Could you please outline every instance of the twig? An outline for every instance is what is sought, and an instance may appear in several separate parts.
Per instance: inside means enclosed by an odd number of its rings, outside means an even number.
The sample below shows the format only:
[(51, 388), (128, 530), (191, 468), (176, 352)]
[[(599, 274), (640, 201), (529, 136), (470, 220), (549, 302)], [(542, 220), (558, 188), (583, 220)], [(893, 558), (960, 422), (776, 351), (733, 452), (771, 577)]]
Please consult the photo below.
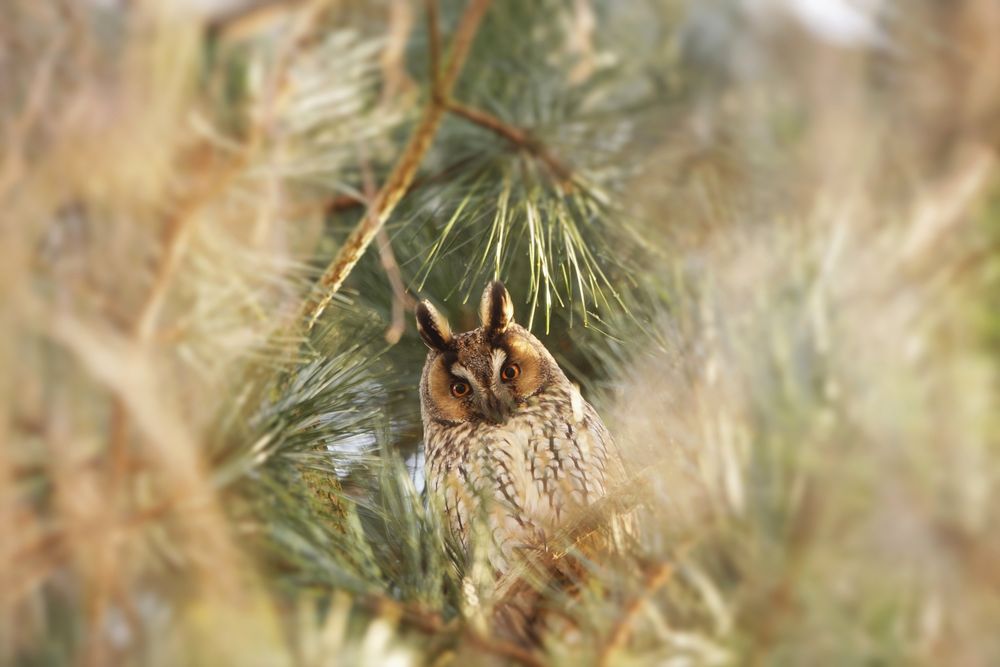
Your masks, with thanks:
[[(235, 161), (216, 170), (213, 176), (203, 188), (184, 201), (167, 221), (164, 237), (164, 251), (159, 263), (153, 285), (136, 318), (132, 333), (138, 341), (147, 341), (152, 337), (158, 315), (181, 257), (192, 219), (200, 208), (227, 190), (253, 160), (267, 136), (272, 133), (280, 91), (284, 86), (295, 59), (309, 41), (316, 20), (329, 4), (329, 0), (311, 0), (301, 12), (289, 35), (281, 46), (277, 61), (266, 83), (266, 105), (250, 127), (244, 153)], [(296, 7), (304, 2), (263, 1), (251, 2), (236, 9), (253, 12), (262, 9)]]
[(607, 665), (612, 655), (623, 647), (631, 634), (631, 622), (647, 600), (651, 597), (665, 584), (670, 580), (674, 572), (673, 563), (663, 562), (656, 564), (646, 577), (642, 591), (634, 597), (622, 610), (621, 614), (603, 647), (598, 661), (598, 665)]
[(491, 131), (518, 147), (526, 151), (545, 165), (556, 179), (559, 186), (565, 193), (573, 190), (573, 174), (571, 170), (556, 158), (552, 154), (544, 144), (532, 136), (526, 131), (508, 124), (499, 118), (485, 111), (462, 104), (452, 100), (446, 102), (446, 109), (457, 116)]
[(473, 645), (487, 652), (514, 660), (530, 667), (543, 667), (546, 663), (539, 657), (532, 652), (514, 643), (490, 638), (470, 629), (466, 629), (464, 635)]
[[(393, 292), (392, 301), (392, 315), (390, 327), (385, 331), (385, 339), (392, 346), (399, 341), (405, 331), (405, 310), (415, 308), (415, 301), (407, 294), (398, 263), (392, 250), (391, 243), (385, 228), (381, 226), (376, 236), (380, 261), (386, 274)], [(362, 145), (360, 149), (360, 160), (364, 194), (370, 205), (375, 196), (375, 184), (370, 162), (367, 153)]]
[[(425, 3), (427, 15), (429, 42), (429, 60), (430, 74), (432, 86), (432, 94), (436, 96), (441, 92), (440, 69), (440, 53), (441, 39), (439, 26), (438, 9), (437, 0), (426, 0)], [(435, 99), (436, 103), (441, 103), (443, 99)]]
[[(437, 183), (445, 180), (452, 175), (461, 171), (467, 167), (469, 163), (473, 161), (475, 157), (465, 157), (449, 165), (438, 172), (421, 178), (414, 178), (405, 194), (407, 195), (417, 189), (426, 185)], [(365, 199), (352, 194), (342, 194), (331, 198), (324, 203), (322, 211), (326, 215), (332, 215), (366, 205)], [(305, 209), (309, 212), (313, 209)]]
[(383, 226), (379, 231), (376, 238), (381, 262), (393, 291), (391, 321), (389, 328), (385, 331), (385, 339), (391, 345), (397, 343), (405, 332), (406, 312), (415, 308), (415, 301), (406, 291), (401, 275), (400, 269), (391, 246), (391, 241)]
[(513, 660), (529, 667), (543, 667), (544, 661), (533, 652), (517, 644), (484, 636), (467, 625), (459, 625), (459, 620), (447, 622), (437, 613), (418, 606), (403, 603), (381, 595), (372, 594), (365, 596), (358, 596), (357, 601), (373, 613), (379, 615), (390, 615), (400, 619), (407, 626), (427, 634), (436, 635), (446, 632), (454, 628), (473, 645), (486, 652)]
[(441, 102), (451, 91), (463, 66), (478, 28), (492, 0), (470, 0), (457, 27), (447, 67), (434, 87), (435, 91), (409, 141), (385, 183), (377, 195), (369, 212), (348, 237), (318, 282), (319, 298), (312, 296), (306, 301), (303, 313), (308, 322), (308, 329), (312, 328), (389, 216), (410, 187), (417, 169), (427, 152), (439, 128), (445, 109)]
[(138, 341), (147, 341), (152, 337), (160, 310), (165, 299), (173, 277), (182, 257), (182, 252), (195, 215), (203, 206), (229, 187), (241, 173), (247, 162), (247, 158), (243, 158), (218, 170), (205, 186), (179, 205), (173, 215), (167, 220), (163, 242), (163, 253), (158, 264), (153, 284), (137, 315), (132, 328), (132, 336)]
[(228, 38), (247, 35), (266, 26), (268, 21), (296, 8), (305, 0), (249, 0), (232, 6), (226, 6), (208, 17), (206, 28), (209, 36)]
[(597, 59), (594, 42), (594, 36), (597, 20), (593, 8), (588, 0), (575, 0), (573, 9), (572, 28), (569, 32), (570, 46), (571, 51), (578, 55), (580, 59), (570, 72), (568, 79), (570, 83), (577, 84), (587, 79), (594, 71)]
[(27, 94), (27, 100), (21, 113), (4, 127), (4, 141), (7, 145), (4, 158), (0, 164), (0, 201), (2, 201), (24, 173), (26, 160), (25, 149), (29, 142), (30, 136), (41, 122), (47, 109), (47, 104), (53, 89), (60, 57), (64, 51), (64, 39), (60, 37), (47, 49), (38, 65)]
[[(0, 603), (12, 604), (34, 587), (34, 583), (51, 575), (54, 570), (65, 565), (72, 555), (70, 543), (76, 543), (77, 549), (108, 538), (108, 534), (85, 525), (81, 527), (57, 527), (11, 552), (10, 562), (16, 565), (21, 563), (32, 564), (42, 573), (34, 577), (26, 575), (19, 577), (17, 587), (0, 591)], [(173, 511), (180, 510), (188, 514), (199, 511), (199, 506), (184, 504), (190, 500), (190, 495), (185, 491), (178, 491), (148, 507), (133, 511), (126, 516), (122, 517), (113, 537), (118, 538), (147, 526), (150, 522), (165, 518)]]
[(384, 82), (380, 101), (384, 105), (395, 99), (400, 93), (415, 86), (407, 73), (405, 62), (406, 46), (414, 24), (413, 15), (412, 0), (391, 0), (389, 8), (388, 26), (386, 43), (380, 58), (382, 74)]

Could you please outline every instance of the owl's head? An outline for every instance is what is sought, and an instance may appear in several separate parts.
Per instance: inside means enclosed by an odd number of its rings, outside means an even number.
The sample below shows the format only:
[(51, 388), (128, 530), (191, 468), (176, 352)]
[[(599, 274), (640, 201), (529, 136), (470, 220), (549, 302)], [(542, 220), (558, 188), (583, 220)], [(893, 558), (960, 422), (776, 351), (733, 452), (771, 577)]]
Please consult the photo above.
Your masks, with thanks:
[(481, 326), (469, 332), (453, 334), (447, 320), (427, 301), (420, 302), (416, 311), (417, 329), (429, 349), (421, 381), (421, 403), (425, 420), (441, 425), (451, 425), (467, 422), (503, 423), (528, 399), (542, 393), (554, 383), (565, 382), (565, 377), (541, 342), (528, 331), (514, 322), (512, 299), (503, 284), (497, 280), (486, 287), (480, 305)]

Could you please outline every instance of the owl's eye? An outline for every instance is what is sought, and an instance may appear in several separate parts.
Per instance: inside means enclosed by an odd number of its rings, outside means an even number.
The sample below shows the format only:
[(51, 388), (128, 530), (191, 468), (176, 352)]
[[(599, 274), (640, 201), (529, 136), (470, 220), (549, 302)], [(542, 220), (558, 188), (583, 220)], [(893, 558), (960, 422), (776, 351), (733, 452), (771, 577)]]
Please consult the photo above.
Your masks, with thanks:
[(505, 381), (511, 381), (517, 378), (520, 374), (521, 370), (519, 365), (511, 363), (503, 368), (501, 374), (501, 379)]
[(462, 398), (468, 395), (471, 390), (470, 386), (465, 382), (457, 381), (452, 383), (450, 389), (453, 396), (457, 398)]

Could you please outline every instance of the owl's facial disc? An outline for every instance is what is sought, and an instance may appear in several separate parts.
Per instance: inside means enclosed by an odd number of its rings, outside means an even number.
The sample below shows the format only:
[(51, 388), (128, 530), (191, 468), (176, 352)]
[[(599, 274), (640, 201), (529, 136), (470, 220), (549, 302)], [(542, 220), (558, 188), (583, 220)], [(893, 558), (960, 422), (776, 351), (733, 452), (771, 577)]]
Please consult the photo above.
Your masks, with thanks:
[(558, 370), (540, 342), (525, 329), (514, 322), (513, 304), (510, 295), (500, 282), (493, 282), (485, 289), (480, 305), (481, 327), (463, 334), (453, 334), (447, 321), (428, 301), (417, 306), (417, 325), (421, 336), (431, 351), (425, 371), (422, 397), (431, 419), (443, 425), (474, 421), (485, 421), (497, 424), (503, 424), (530, 398), (542, 392)]

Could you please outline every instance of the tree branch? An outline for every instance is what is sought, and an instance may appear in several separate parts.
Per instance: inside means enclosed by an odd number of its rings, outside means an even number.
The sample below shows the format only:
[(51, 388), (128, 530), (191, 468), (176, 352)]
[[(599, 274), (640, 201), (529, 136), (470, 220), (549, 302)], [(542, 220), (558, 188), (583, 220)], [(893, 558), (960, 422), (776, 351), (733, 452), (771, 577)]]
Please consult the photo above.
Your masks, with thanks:
[(602, 666), (608, 664), (613, 654), (624, 646), (628, 640), (633, 619), (642, 608), (643, 604), (665, 584), (670, 580), (674, 572), (674, 566), (667, 561), (655, 564), (647, 576), (642, 591), (637, 595), (624, 607), (600, 653), (598, 664)]
[(318, 283), (319, 299), (315, 295), (307, 299), (303, 311), (311, 330), (345, 280), (411, 185), (417, 169), (427, 152), (439, 128), (445, 109), (441, 102), (451, 91), (466, 59), (473, 40), (485, 13), (491, 4), (491, 0), (470, 0), (461, 18), (453, 40), (448, 65), (435, 86), (434, 93), (408, 143), (385, 183), (377, 195), (369, 212), (344, 242), (337, 255), (324, 272)]
[(527, 152), (544, 164), (555, 178), (559, 186), (565, 193), (573, 189), (573, 172), (554, 156), (543, 143), (532, 136), (526, 131), (508, 124), (499, 118), (485, 111), (465, 105), (449, 99), (446, 104), (447, 110), (457, 116), (491, 131), (505, 139), (519, 148)]

